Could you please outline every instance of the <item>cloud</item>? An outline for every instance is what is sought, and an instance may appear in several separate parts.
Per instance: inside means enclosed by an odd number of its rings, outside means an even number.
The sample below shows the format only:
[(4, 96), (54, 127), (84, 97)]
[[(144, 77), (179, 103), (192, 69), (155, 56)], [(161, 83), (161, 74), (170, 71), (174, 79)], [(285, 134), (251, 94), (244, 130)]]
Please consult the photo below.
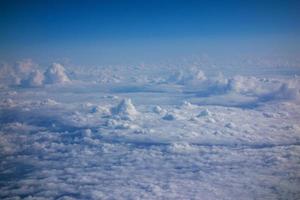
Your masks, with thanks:
[(229, 79), (228, 83), (228, 87), (229, 91), (231, 91), (248, 96), (254, 96), (258, 98), (258, 99), (262, 101), (281, 100), (299, 100), (300, 92), (299, 94), (300, 88), (300, 79), (296, 77), (292, 79), (287, 80), (283, 79), (272, 79), (262, 78), (250, 77), (240, 76), (236, 76), (233, 78)]
[(44, 74), (39, 71), (40, 70), (36, 70), (34, 71), (29, 75), (27, 79), (23, 80), (21, 84), (22, 86), (35, 87), (42, 86), (44, 83), (44, 78), (45, 80)]
[(189, 68), (189, 69), (184, 71), (182, 70), (176, 72), (170, 76), (167, 80), (167, 82), (179, 84), (183, 85), (188, 84), (195, 84), (206, 80), (207, 79), (203, 71), (199, 69), (195, 68)]
[(65, 72), (65, 68), (60, 64), (54, 62), (43, 74), (36, 63), (34, 63), (29, 59), (17, 62), (13, 65), (9, 65), (8, 63), (4, 63), (0, 64), (0, 84), (8, 86), (31, 87), (38, 87), (42, 86), (46, 84), (60, 84), (67, 83), (71, 82)]
[(62, 65), (58, 63), (53, 63), (46, 71), (44, 74), (45, 78), (45, 83), (48, 84), (56, 84), (69, 83), (70, 81), (70, 79), (68, 77), (65, 72), (65, 68)]
[(118, 116), (125, 119), (131, 119), (137, 115), (138, 113), (138, 112), (132, 102), (131, 99), (123, 99), (117, 106), (112, 108), (111, 111), (113, 115)]
[(285, 82), (281, 82), (278, 86), (267, 93), (264, 94), (260, 96), (260, 99), (263, 101), (276, 100), (291, 101), (300, 102), (300, 79), (295, 79), (297, 78), (293, 79), (292, 79)]
[[(222, 106), (214, 106), (212, 101), (208, 101), (208, 106), (190, 104), (190, 98), (205, 99), (204, 93), (213, 100), (228, 95), (233, 99), (220, 99), (225, 103), (243, 96), (263, 102), (265, 98), (269, 100), (286, 100), (299, 98), (299, 78), (262, 78), (247, 76), (236, 76), (227, 78), (220, 74), (212, 78), (196, 74), (189, 77), (196, 82), (183, 77), (184, 85), (176, 84), (152, 84), (140, 86), (140, 91), (125, 89), (129, 82), (122, 83), (116, 86), (123, 86), (124, 91), (110, 91), (114, 85), (105, 85), (106, 90), (100, 90), (96, 83), (92, 89), (82, 82), (59, 90), (47, 86), (41, 89), (19, 88), (15, 94), (12, 88), (0, 93), (5, 100), (0, 102), (1, 111), (0, 120), (0, 149), (1, 165), (0, 175), (3, 183), (0, 192), (0, 199), (118, 199), (189, 199), (200, 196), (206, 199), (233, 199), (242, 194), (244, 199), (276, 199), (281, 192), (283, 198), (290, 199), (299, 194), (299, 180), (294, 178), (299, 161), (299, 105), (292, 103), (265, 103), (258, 109), (245, 109)], [(45, 84), (42, 71), (30, 71), (20, 84), (35, 85)], [(138, 111), (129, 98), (139, 102)], [(120, 102), (116, 95), (125, 99)], [(51, 75), (59, 76), (57, 71)], [(279, 183), (285, 183), (283, 189)], [(194, 93), (187, 93), (188, 88)], [(235, 183), (228, 186), (228, 182)]]
[(27, 59), (25, 60), (19, 61), (17, 62), (13, 65), (11, 65), (7, 63), (2, 63), (0, 66), (0, 80), (1, 84), (7, 85), (10, 86), (16, 86), (21, 85), (22, 80), (24, 80), (28, 79), (29, 75), (34, 72), (34, 71), (36, 68), (38, 66), (29, 59)]
[(15, 73), (22, 79), (27, 77), (28, 76), (37, 68), (37, 64), (36, 64), (30, 59), (23, 59), (25, 60), (18, 61), (15, 63), (14, 68)]

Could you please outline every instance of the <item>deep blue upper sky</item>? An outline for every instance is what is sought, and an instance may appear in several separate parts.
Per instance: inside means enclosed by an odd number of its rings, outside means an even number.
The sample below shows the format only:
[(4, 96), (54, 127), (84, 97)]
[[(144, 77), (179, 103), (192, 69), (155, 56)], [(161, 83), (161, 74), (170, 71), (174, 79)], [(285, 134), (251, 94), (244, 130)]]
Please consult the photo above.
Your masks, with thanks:
[(129, 1), (125, 0), (115, 1), (62, 1), (56, 0), (48, 1), (44, 0), (40, 1), (11, 1), (7, 0), (0, 3), (0, 26), (1, 30), (0, 41), (0, 59), (13, 59), (28, 58), (49, 60), (67, 57), (80, 63), (107, 63), (148, 60), (183, 55), (207, 53), (214, 54), (221, 54), (230, 52), (233, 54), (243, 52), (250, 53), (267, 52), (298, 53), (300, 26), (300, 1), (277, 0), (221, 1), (178, 1), (174, 0), (164, 1)]

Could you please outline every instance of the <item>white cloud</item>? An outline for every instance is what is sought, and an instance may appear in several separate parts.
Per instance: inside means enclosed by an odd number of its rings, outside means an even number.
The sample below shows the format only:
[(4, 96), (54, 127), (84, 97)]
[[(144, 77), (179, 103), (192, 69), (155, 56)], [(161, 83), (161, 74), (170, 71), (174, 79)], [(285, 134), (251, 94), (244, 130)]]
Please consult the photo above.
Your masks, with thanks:
[[(26, 88), (7, 88), (0, 92), (1, 97), (0, 106), (0, 175), (1, 179), (0, 192), (0, 199), (147, 199), (191, 199), (199, 196), (205, 199), (275, 199), (295, 199), (299, 194), (299, 180), (295, 174), (299, 172), (300, 152), (300, 138), (299, 134), (300, 104), (294, 100), (299, 98), (299, 77), (287, 77), (265, 78), (246, 76), (225, 77), (221, 74), (213, 78), (207, 75), (187, 72), (186, 78), (182, 78), (183, 84), (149, 82), (145, 81), (133, 83), (129, 81), (142, 72), (121, 69), (122, 73), (116, 68), (111, 68), (107, 74), (108, 80), (115, 72), (125, 77), (120, 83), (109, 82), (89, 84), (82, 80), (66, 86), (58, 84), (52, 87)], [(28, 63), (18, 71), (8, 66), (1, 69), (7, 74), (25, 74), (21, 82), (22, 86), (39, 86), (44, 83), (42, 73), (31, 69)], [(51, 66), (48, 75), (53, 78), (51, 83), (65, 83), (66, 75), (60, 65), (55, 67)], [(249, 109), (243, 107), (244, 99), (251, 99), (260, 106)], [(89, 72), (99, 79), (96, 69)], [(163, 71), (148, 77), (163, 76)], [(94, 79), (87, 74), (86, 80)], [(193, 103), (196, 98), (200, 103)]]
[(111, 111), (113, 115), (118, 116), (122, 118), (129, 119), (131, 119), (137, 115), (138, 115), (138, 112), (132, 102), (131, 99), (124, 99), (120, 101), (120, 102), (117, 106), (112, 108)]
[(42, 86), (44, 83), (44, 78), (45, 80), (43, 73), (42, 73), (38, 70), (34, 70), (28, 77), (27, 79), (23, 80), (21, 84), (24, 86), (35, 87)]
[(19, 85), (21, 81), (21, 79), (16, 73), (14, 68), (7, 63), (1, 63), (0, 68), (0, 80), (1, 84), (6, 85)]
[(70, 81), (70, 80), (66, 74), (65, 72), (65, 68), (62, 65), (58, 63), (53, 63), (46, 71), (44, 74), (45, 78), (45, 83), (48, 84), (54, 84), (69, 83)]
[(14, 70), (17, 76), (18, 75), (21, 79), (25, 78), (30, 75), (33, 71), (33, 70), (37, 68), (37, 64), (36, 64), (30, 59), (26, 59), (21, 61), (16, 62), (14, 66)]
[(37, 64), (33, 63), (30, 59), (21, 61), (12, 66), (6, 63), (2, 63), (0, 67), (0, 83), (4, 85), (11, 86), (32, 87), (36, 87), (41, 86), (45, 84), (57, 84), (68, 83), (71, 81), (66, 74), (64, 67), (60, 64), (54, 63), (43, 73), (39, 70)]
[(167, 79), (167, 82), (175, 83), (184, 85), (187, 84), (196, 84), (200, 82), (204, 81), (207, 79), (203, 71), (199, 69), (195, 68), (190, 68), (187, 70), (181, 70), (174, 73)]

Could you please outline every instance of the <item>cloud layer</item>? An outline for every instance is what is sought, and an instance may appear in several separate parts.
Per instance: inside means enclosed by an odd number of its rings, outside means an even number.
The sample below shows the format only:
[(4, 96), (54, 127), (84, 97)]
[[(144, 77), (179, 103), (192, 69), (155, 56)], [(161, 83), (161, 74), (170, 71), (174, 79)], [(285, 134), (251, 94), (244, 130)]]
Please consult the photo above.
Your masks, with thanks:
[(68, 73), (72, 79), (71, 83), (62, 65), (53, 63), (45, 72), (30, 60), (13, 66), (1, 65), (1, 83), (6, 84), (0, 91), (0, 199), (192, 199), (198, 197), (208, 199), (298, 199), (300, 193), (299, 186), (300, 138), (300, 127), (299, 76), (285, 76), (273, 77), (266, 73), (260, 76), (242, 75), (225, 76), (221, 73), (209, 74), (196, 67), (179, 69), (158, 67), (148, 70), (142, 67), (71, 68)]

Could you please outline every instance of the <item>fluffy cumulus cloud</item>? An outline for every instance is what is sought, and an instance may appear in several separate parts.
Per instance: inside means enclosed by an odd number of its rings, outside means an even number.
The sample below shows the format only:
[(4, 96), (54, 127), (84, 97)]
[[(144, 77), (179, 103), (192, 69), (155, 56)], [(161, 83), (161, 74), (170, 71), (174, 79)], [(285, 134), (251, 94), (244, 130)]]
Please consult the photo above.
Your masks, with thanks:
[(27, 79), (30, 74), (36, 69), (37, 65), (30, 60), (31, 59), (27, 59), (25, 60), (16, 62), (14, 65), (11, 65), (7, 63), (2, 63), (0, 69), (0, 78), (1, 84), (8, 85), (16, 86), (17, 85), (21, 85), (22, 80)]
[(125, 119), (131, 119), (138, 115), (138, 112), (132, 102), (131, 99), (122, 99), (119, 104), (111, 109), (111, 113), (116, 117), (119, 117)]
[(58, 63), (53, 63), (46, 71), (44, 74), (45, 76), (45, 83), (48, 84), (57, 84), (66, 83), (70, 82), (70, 80), (66, 74), (65, 72), (65, 68), (60, 64)]
[(215, 96), (216, 98), (221, 95), (234, 96), (238, 95), (246, 97), (256, 98), (258, 102), (261, 101), (283, 100), (288, 100), (299, 101), (300, 91), (300, 78), (296, 76), (288, 79), (282, 78), (260, 78), (253, 76), (248, 76), (236, 75), (232, 77), (226, 77), (221, 73), (219, 73), (215, 76), (206, 77), (206, 75), (201, 71), (190, 70), (186, 70), (186, 72), (181, 71), (177, 72), (169, 77), (167, 83), (175, 83), (183, 86), (185, 92), (197, 94), (198, 97), (211, 97)]
[(274, 100), (291, 101), (300, 102), (300, 88), (299, 83), (300, 85), (300, 80), (298, 79), (294, 79), (290, 80), (282, 82), (275, 87), (269, 90), (269, 91), (262, 95), (260, 95), (260, 100), (265, 101)]
[(261, 100), (266, 100), (264, 101), (271, 100), (299, 100), (300, 90), (300, 79), (296, 77), (288, 80), (282, 79), (274, 79), (262, 78), (250, 77), (240, 76), (236, 76), (233, 78), (229, 79), (228, 83), (228, 87), (229, 91), (231, 91), (242, 94), (257, 97)]
[(195, 84), (206, 80), (207, 79), (203, 71), (199, 69), (195, 68), (190, 68), (187, 70), (181, 70), (174, 73), (167, 79), (168, 82), (180, 84), (184, 85), (185, 84)]
[(38, 65), (33, 62), (29, 59), (17, 62), (13, 66), (6, 63), (2, 63), (0, 67), (0, 81), (2, 85), (10, 86), (33, 87), (37, 87), (42, 86), (45, 84), (59, 84), (68, 83), (71, 81), (66, 74), (63, 66), (57, 63), (53, 63), (44, 73), (40, 70)]
[(31, 87), (38, 87), (43, 85), (44, 83), (44, 74), (38, 70), (34, 70), (30, 75), (29, 73), (29, 76), (21, 82), (21, 85)]

